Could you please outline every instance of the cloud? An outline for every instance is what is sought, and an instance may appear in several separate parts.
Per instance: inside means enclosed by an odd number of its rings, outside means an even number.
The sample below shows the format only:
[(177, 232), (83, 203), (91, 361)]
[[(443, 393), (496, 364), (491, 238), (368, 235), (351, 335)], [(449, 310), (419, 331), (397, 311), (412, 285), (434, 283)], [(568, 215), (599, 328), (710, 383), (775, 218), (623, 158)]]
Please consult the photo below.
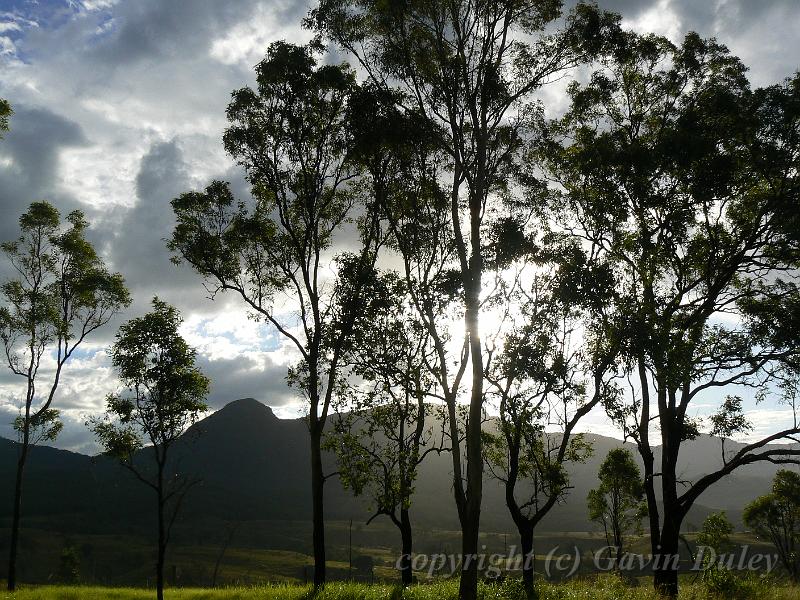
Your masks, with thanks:
[[(242, 302), (227, 294), (210, 301), (199, 277), (187, 266), (173, 266), (163, 242), (174, 224), (169, 201), (183, 191), (202, 188), (213, 178), (229, 179), (238, 197), (246, 197), (248, 188), (242, 173), (225, 154), (220, 141), (226, 124), (224, 111), (233, 90), (253, 83), (253, 66), (263, 55), (269, 43), (283, 37), (295, 42), (306, 40), (310, 32), (300, 30), (299, 22), (314, 2), (279, 0), (6, 0), (0, 15), (0, 96), (10, 99), (15, 110), (8, 135), (0, 144), (0, 240), (15, 237), (17, 219), (32, 200), (48, 198), (64, 213), (80, 206), (92, 222), (91, 238), (112, 266), (124, 274), (135, 298), (130, 309), (88, 341), (83, 354), (67, 368), (59, 402), (65, 413), (65, 430), (59, 445), (77, 449), (91, 443), (82, 425), (82, 415), (102, 410), (104, 394), (117, 384), (105, 353), (120, 322), (149, 311), (149, 299), (156, 293), (179, 308), (186, 318), (184, 335), (198, 348), (200, 365), (214, 380), (210, 404), (217, 408), (232, 399), (248, 395), (280, 408), (279, 414), (292, 415), (302, 403), (285, 382), (286, 367), (296, 354), (266, 326), (248, 320)], [(753, 81), (760, 85), (777, 81), (797, 68), (800, 57), (800, 7), (795, 0), (756, 2), (748, 0), (600, 0), (601, 6), (622, 13), (626, 23), (645, 31), (658, 31), (679, 39), (689, 30), (716, 36), (749, 64)], [(7, 373), (0, 373), (0, 422), (14, 394)], [(553, 87), (541, 95), (550, 108), (565, 100), (563, 88)], [(608, 421), (599, 412), (591, 422), (610, 432)]]
[(16, 237), (18, 217), (24, 212), (32, 201), (46, 199), (53, 201), (65, 212), (77, 207), (76, 199), (61, 189), (60, 181), (63, 176), (59, 158), (65, 148), (84, 147), (89, 143), (81, 127), (73, 121), (60, 115), (45, 107), (15, 104), (12, 127), (0, 144), (0, 239), (7, 240)]

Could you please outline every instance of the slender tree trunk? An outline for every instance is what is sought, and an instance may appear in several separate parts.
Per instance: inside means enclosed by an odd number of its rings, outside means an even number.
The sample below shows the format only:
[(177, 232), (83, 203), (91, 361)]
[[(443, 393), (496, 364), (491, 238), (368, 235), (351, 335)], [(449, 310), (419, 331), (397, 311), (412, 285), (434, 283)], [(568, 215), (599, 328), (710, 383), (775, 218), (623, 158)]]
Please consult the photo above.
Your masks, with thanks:
[(232, 541), (238, 525), (231, 524), (228, 529), (228, 534), (223, 545), (221, 547), (216, 559), (212, 578), (211, 587), (215, 589), (217, 585), (219, 569), (226, 552)]
[(12, 524), (9, 557), (7, 587), (8, 591), (14, 591), (16, 588), (16, 567), (18, 554), (19, 536), (21, 517), (22, 495), (24, 472), (28, 454), (29, 444), (28, 436), (26, 430), (22, 446), (21, 453), (17, 465)]
[(412, 563), (412, 557), (413, 535), (408, 508), (401, 508), (400, 519), (400, 525), (402, 545), (401, 566), (401, 582), (404, 587), (411, 585), (413, 580)]
[(166, 533), (164, 516), (163, 485), (163, 469), (159, 464), (159, 478), (157, 491), (158, 497), (158, 542), (157, 555), (156, 576), (157, 600), (163, 600), (164, 596), (164, 572), (166, 548)]
[(523, 585), (527, 596), (530, 599), (536, 598), (536, 594), (534, 581), (535, 569), (534, 542), (534, 532), (533, 527), (526, 523), (522, 524), (518, 524), (518, 528), (520, 536), (521, 550), (523, 559), (522, 574)]
[(313, 531), (314, 575), (314, 587), (319, 588), (324, 585), (326, 577), (326, 560), (324, 518), (324, 498), (323, 494), (324, 480), (321, 447), (321, 431), (319, 423), (315, 421), (311, 423), (310, 431), (311, 447), (312, 509)]
[(476, 600), (477, 596), (479, 533), (482, 495), (483, 461), (481, 430), (483, 415), (483, 357), (479, 326), (480, 295), (482, 262), (480, 247), (479, 211), (481, 206), (471, 202), (471, 218), (472, 256), (470, 260), (470, 269), (471, 275), (467, 291), (465, 320), (469, 336), (470, 355), (472, 370), (472, 385), (466, 437), (467, 477), (466, 503), (462, 523), (462, 569), (459, 593), (460, 600)]

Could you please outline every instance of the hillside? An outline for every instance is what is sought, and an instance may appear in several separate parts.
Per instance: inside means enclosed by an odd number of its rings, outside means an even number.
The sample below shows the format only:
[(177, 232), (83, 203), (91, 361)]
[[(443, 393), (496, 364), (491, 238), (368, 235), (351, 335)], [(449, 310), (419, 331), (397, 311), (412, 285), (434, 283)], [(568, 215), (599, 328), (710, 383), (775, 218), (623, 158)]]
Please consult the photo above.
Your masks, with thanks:
[[(307, 521), (310, 517), (308, 470), (309, 456), (304, 421), (278, 419), (268, 407), (251, 398), (232, 402), (192, 427), (183, 437), (176, 453), (177, 469), (203, 479), (187, 499), (183, 520), (185, 526), (210, 520), (241, 521)], [(139, 529), (152, 513), (148, 493), (125, 471), (104, 457), (92, 457), (47, 447), (33, 448), (26, 477), (25, 516), (27, 526), (54, 527), (60, 531), (133, 532)], [(421, 527), (457, 529), (457, 519), (451, 496), (451, 458), (433, 455), (420, 472), (411, 517)], [(586, 519), (585, 498), (589, 489), (595, 485), (598, 466), (609, 450), (620, 445), (621, 441), (588, 433), (595, 454), (584, 464), (571, 467), (571, 479), (573, 488), (566, 503), (555, 508), (541, 526), (541, 531), (585, 531), (595, 529)], [(760, 464), (743, 469), (706, 492), (686, 523), (698, 525), (708, 512), (723, 509), (736, 521), (744, 504), (768, 490), (776, 465)], [(719, 441), (703, 436), (686, 444), (681, 461), (682, 478), (692, 480), (716, 468), (720, 462)], [(355, 499), (332, 477), (325, 486), (327, 519), (363, 522), (370, 516), (367, 503)], [(504, 506), (502, 491), (497, 483), (487, 479), (482, 517), (485, 531), (513, 531)], [(11, 481), (16, 458), (16, 443), (0, 438), (0, 478)], [(11, 485), (0, 488), (0, 520), (8, 521), (11, 504)], [(738, 445), (729, 441), (728, 446), (734, 450)], [(329, 470), (335, 470), (329, 456)]]

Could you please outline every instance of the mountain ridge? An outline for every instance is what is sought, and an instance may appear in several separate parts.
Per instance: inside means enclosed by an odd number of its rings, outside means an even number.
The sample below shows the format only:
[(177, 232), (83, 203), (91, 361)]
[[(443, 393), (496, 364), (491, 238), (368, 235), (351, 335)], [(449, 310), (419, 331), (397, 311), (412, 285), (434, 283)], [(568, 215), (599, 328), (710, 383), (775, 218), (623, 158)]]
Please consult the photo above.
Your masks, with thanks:
[[(307, 429), (303, 418), (279, 419), (269, 406), (251, 397), (232, 401), (189, 428), (176, 447), (176, 469), (198, 475), (203, 483), (187, 498), (185, 520), (216, 518), (226, 520), (309, 520), (311, 515)], [(98, 530), (117, 528), (117, 521), (130, 522), (149, 513), (147, 492), (125, 470), (101, 455), (92, 456), (45, 446), (34, 447), (26, 477), (26, 517), (45, 521), (68, 514), (78, 523), (94, 521)], [(452, 465), (450, 455), (433, 455), (421, 467), (411, 508), (413, 522), (421, 526), (457, 529), (457, 517), (452, 500)], [(555, 507), (541, 525), (543, 531), (578, 531), (595, 530), (586, 517), (585, 499), (589, 489), (597, 484), (597, 468), (609, 450), (623, 445), (621, 440), (588, 432), (585, 436), (596, 450), (586, 463), (570, 466), (572, 488), (566, 502)], [(734, 521), (740, 520), (742, 507), (756, 496), (767, 492), (777, 466), (759, 463), (739, 470), (704, 493), (686, 523), (697, 526), (708, 513), (725, 509)], [(365, 520), (371, 515), (367, 499), (356, 499), (333, 478), (326, 485), (326, 517), (333, 520)], [(686, 443), (681, 454), (681, 471), (686, 479), (695, 480), (721, 461), (710, 445), (712, 439), (707, 436)], [(499, 483), (486, 477), (482, 523), (486, 530), (513, 531)], [(0, 438), (0, 477), (9, 477), (13, 470), (16, 442)], [(8, 519), (11, 502), (9, 489), (0, 492), (0, 519)], [(332, 455), (325, 458), (328, 472), (336, 470)], [(735, 442), (727, 442), (732, 451), (741, 446)], [(46, 500), (56, 495), (61, 500), (56, 504)], [(655, 448), (657, 465), (661, 448)]]

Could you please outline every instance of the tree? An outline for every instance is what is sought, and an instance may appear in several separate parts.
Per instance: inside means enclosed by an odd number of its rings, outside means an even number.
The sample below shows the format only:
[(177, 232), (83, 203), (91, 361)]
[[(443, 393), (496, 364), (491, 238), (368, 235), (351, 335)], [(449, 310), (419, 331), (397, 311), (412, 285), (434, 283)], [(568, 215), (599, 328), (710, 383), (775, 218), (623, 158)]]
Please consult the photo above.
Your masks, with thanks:
[[(337, 241), (360, 239), (360, 249), (336, 257), (335, 264), (347, 262), (357, 271), (372, 269), (380, 240), (369, 204), (369, 183), (356, 162), (350, 159), (351, 146), (348, 102), (355, 88), (354, 75), (346, 65), (317, 65), (314, 56), (319, 47), (272, 43), (264, 60), (256, 66), (257, 88), (236, 90), (226, 113), (230, 124), (223, 138), (226, 149), (245, 170), (251, 187), (252, 202), (236, 202), (227, 183), (215, 181), (202, 192), (185, 193), (171, 202), (178, 222), (168, 247), (205, 278), (213, 293), (229, 291), (241, 298), (254, 318), (264, 320), (276, 328), (300, 356), (300, 362), (290, 370), (289, 380), (306, 398), (309, 408), (307, 419), (310, 437), (313, 519), (314, 581), (317, 588), (325, 582), (325, 547), (323, 488), (326, 478), (322, 463), (321, 439), (339, 382), (340, 363), (345, 344), (351, 335), (353, 317), (360, 309), (361, 277), (352, 277), (350, 286), (337, 286), (328, 264)], [(353, 311), (351, 315), (334, 314), (335, 308)], [(349, 299), (333, 298), (333, 288)]]
[[(557, 503), (564, 500), (570, 488), (566, 467), (568, 463), (583, 462), (591, 453), (591, 447), (574, 431), (580, 420), (617, 389), (606, 376), (614, 360), (614, 352), (595, 335), (595, 345), (578, 342), (580, 328), (595, 329), (588, 319), (588, 313), (579, 306), (569, 288), (570, 270), (577, 271), (575, 264), (547, 265), (539, 257), (537, 273), (525, 288), (516, 280), (508, 292), (524, 295), (520, 313), (512, 320), (519, 321), (502, 339), (503, 350), (500, 354), (495, 347), (487, 347), (486, 376), (489, 398), (498, 408), (497, 433), (485, 433), (487, 464), (492, 475), (504, 485), (506, 504), (519, 533), (523, 562), (523, 583), (529, 597), (534, 597), (534, 529)], [(570, 255), (563, 247), (552, 255)], [(508, 326), (504, 318), (497, 327), (502, 330)]]
[(376, 275), (365, 291), (369, 301), (354, 326), (353, 340), (343, 358), (343, 364), (348, 366), (350, 383), (347, 394), (349, 412), (340, 412), (324, 446), (337, 454), (339, 480), (357, 496), (367, 495), (375, 512), (368, 522), (381, 515), (389, 517), (401, 534), (400, 579), (404, 586), (412, 584), (412, 566), (413, 535), (410, 514), (414, 485), (419, 467), (429, 454), (444, 451), (443, 441), (438, 441), (430, 417), (435, 408), (425, 403), (431, 399), (433, 385), (424, 365), (431, 351), (427, 332), (410, 316), (410, 301), (402, 278), (391, 272)]
[(800, 473), (781, 469), (775, 476), (771, 493), (758, 498), (746, 506), (743, 515), (744, 523), (761, 536), (768, 538), (777, 549), (780, 560), (793, 582), (800, 582), (800, 552), (797, 548), (800, 544)]
[(196, 480), (180, 475), (170, 463), (170, 451), (183, 433), (208, 408), (205, 402), (210, 383), (195, 365), (196, 351), (188, 345), (178, 332), (182, 320), (177, 309), (154, 297), (152, 312), (121, 325), (112, 350), (112, 363), (127, 391), (107, 397), (107, 415), (89, 421), (88, 425), (108, 455), (116, 458), (141, 482), (154, 491), (157, 499), (157, 547), (156, 580), (158, 600), (163, 600), (165, 556), (172, 528), (187, 492)]
[[(689, 417), (693, 403), (715, 391), (734, 385), (764, 389), (786, 363), (795, 362), (800, 348), (799, 296), (796, 273), (798, 249), (796, 232), (789, 234), (786, 223), (797, 223), (800, 78), (753, 92), (748, 85), (744, 66), (721, 45), (690, 33), (679, 47), (660, 37), (626, 34), (586, 85), (571, 86), (572, 108), (564, 118), (552, 124), (536, 155), (548, 162), (548, 176), (562, 187), (566, 229), (610, 266), (608, 296), (616, 314), (616, 336), (624, 342), (628, 373), (636, 382), (634, 393), (605, 408), (637, 446), (642, 457), (653, 555), (657, 556), (654, 585), (672, 598), (677, 594), (677, 569), (680, 526), (687, 513), (702, 492), (740, 466), (759, 461), (794, 462), (800, 451), (768, 445), (798, 433), (796, 425), (777, 431), (732, 453), (724, 451), (721, 468), (684, 487), (676, 471), (682, 443), (699, 435), (699, 422)], [(713, 422), (717, 434), (736, 435), (747, 425), (735, 400), (724, 403)], [(662, 450), (661, 464), (656, 468), (650, 430), (657, 423)], [(663, 506), (657, 501), (656, 484), (661, 486)]]
[(732, 545), (730, 540), (730, 536), (734, 530), (733, 524), (729, 521), (724, 510), (723, 512), (710, 514), (704, 521), (696, 540), (698, 549), (702, 548), (701, 553), (706, 564), (708, 563), (708, 557), (706, 553), (706, 549), (711, 549), (715, 555), (726, 551), (730, 549)]
[(589, 519), (602, 525), (608, 545), (615, 548), (615, 561), (617, 566), (623, 554), (625, 537), (630, 531), (640, 528), (640, 523), (647, 513), (647, 505), (642, 503), (644, 490), (640, 471), (633, 458), (632, 452), (624, 448), (615, 448), (609, 452), (600, 467), (598, 474), (600, 485), (588, 493), (587, 500)]
[[(453, 446), (454, 495), (462, 531), (461, 598), (472, 600), (477, 594), (477, 559), (482, 493), (483, 454), (481, 428), (484, 406), (484, 359), (480, 326), (482, 313), (486, 310), (484, 289), (490, 215), (509, 189), (508, 182), (532, 105), (530, 96), (557, 74), (581, 62), (600, 46), (606, 34), (616, 26), (616, 20), (581, 3), (560, 32), (544, 33), (561, 14), (561, 1), (538, 2), (511, 0), (505, 2), (416, 0), (399, 4), (372, 0), (324, 0), (311, 14), (306, 24), (353, 55), (375, 87), (395, 91), (399, 106), (425, 123), (431, 140), (443, 159), (436, 185), (442, 188), (441, 210), (446, 210), (451, 263), (448, 267), (454, 295), (452, 303), (463, 323), (463, 352), (459, 347), (446, 361), (457, 364), (453, 370), (437, 365), (437, 381), (447, 402), (452, 440), (458, 440), (457, 399), (467, 393), (469, 404), (464, 443)], [(453, 353), (442, 341), (449, 335), (441, 330), (432, 338), (440, 356)], [(429, 331), (443, 324), (429, 321), (424, 305), (417, 308)], [(461, 385), (466, 368), (470, 368), (470, 385)], [(412, 256), (407, 256), (410, 267), (420, 263)]]
[(0, 308), (0, 340), (7, 366), (24, 389), (20, 416), (13, 422), (20, 441), (16, 474), (8, 574), (8, 590), (14, 590), (16, 585), (16, 568), (21, 517), (24, 472), (31, 445), (55, 439), (61, 429), (58, 410), (53, 406), (65, 366), (79, 345), (129, 304), (129, 296), (121, 276), (109, 272), (85, 236), (88, 224), (80, 210), (71, 212), (63, 224), (57, 209), (47, 202), (34, 202), (19, 219), (21, 234), (17, 240), (3, 243), (2, 248), (10, 263), (14, 276), (2, 284), (3, 304)]
[(13, 112), (11, 106), (7, 100), (0, 98), (0, 139), (2, 139), (2, 132), (6, 132), (9, 128), (9, 118)]
[(58, 579), (60, 583), (69, 584), (77, 584), (80, 579), (80, 561), (77, 549), (71, 543), (66, 543), (62, 549), (59, 560)]

